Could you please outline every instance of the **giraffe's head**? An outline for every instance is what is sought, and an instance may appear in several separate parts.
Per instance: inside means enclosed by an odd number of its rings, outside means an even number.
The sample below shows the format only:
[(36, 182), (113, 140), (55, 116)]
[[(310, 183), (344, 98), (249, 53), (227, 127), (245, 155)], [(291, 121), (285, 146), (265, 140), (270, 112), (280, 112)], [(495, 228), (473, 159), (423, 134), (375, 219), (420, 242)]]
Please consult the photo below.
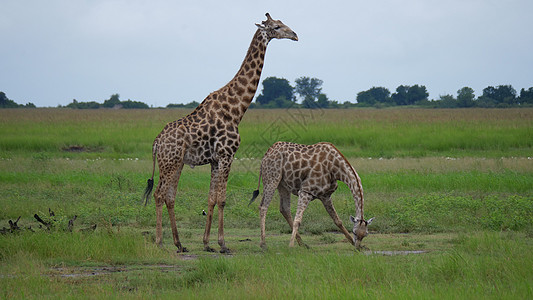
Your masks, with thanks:
[(257, 27), (264, 32), (269, 40), (276, 38), (277, 39), (290, 39), (298, 42), (298, 38), (297, 34), (279, 20), (272, 19), (269, 13), (266, 13), (267, 20), (262, 22), (261, 24), (256, 24)]
[(374, 218), (369, 219), (368, 221), (350, 216), (350, 220), (354, 223), (354, 226), (352, 230), (354, 235), (355, 246), (358, 251), (362, 248), (361, 243), (362, 239), (368, 235), (368, 233), (367, 226), (371, 224)]

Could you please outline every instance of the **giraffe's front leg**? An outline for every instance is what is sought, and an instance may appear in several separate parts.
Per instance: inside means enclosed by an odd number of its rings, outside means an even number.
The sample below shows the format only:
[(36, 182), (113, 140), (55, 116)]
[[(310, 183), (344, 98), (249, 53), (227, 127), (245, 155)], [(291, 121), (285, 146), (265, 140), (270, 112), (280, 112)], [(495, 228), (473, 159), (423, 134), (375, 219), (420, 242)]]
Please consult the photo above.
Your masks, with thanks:
[(354, 239), (353, 238), (343, 224), (336, 211), (334, 207), (331, 199), (330, 196), (324, 197), (326, 198), (321, 199), (324, 206), (326, 210), (333, 220), (336, 225), (342, 232), (345, 236), (348, 241), (353, 245), (355, 245)]
[(218, 217), (219, 221), (218, 228), (218, 243), (221, 248), (220, 253), (225, 253), (229, 254), (230, 250), (226, 247), (224, 237), (224, 209), (226, 201), (226, 195), (227, 183), (231, 166), (232, 158), (227, 158), (229, 159), (219, 161), (219, 172), (217, 188), (217, 195)]
[(293, 224), (293, 226), (291, 238), (289, 245), (289, 247), (293, 247), (303, 216), (303, 214), (305, 210), (309, 204), (312, 199), (313, 201), (313, 196), (306, 192), (300, 190), (299, 192), (299, 196), (297, 209), (295, 217)]
[[(280, 199), (280, 211), (282, 215), (283, 215), (291, 229), (293, 228), (293, 224), (294, 224), (291, 214), (290, 205), (290, 192), (286, 189), (280, 186), (278, 188)], [(305, 246), (303, 247), (309, 248), (309, 246), (303, 242), (299, 233), (296, 233), (296, 237), (295, 235), (296, 240), (300, 246)]]
[(204, 250), (208, 252), (215, 252), (215, 250), (209, 246), (210, 229), (211, 229), (213, 215), (214, 213), (214, 207), (217, 203), (216, 199), (217, 195), (216, 191), (217, 179), (219, 174), (218, 169), (218, 164), (211, 164), (211, 177), (209, 193), (208, 198), (208, 205), (206, 225), (203, 238)]

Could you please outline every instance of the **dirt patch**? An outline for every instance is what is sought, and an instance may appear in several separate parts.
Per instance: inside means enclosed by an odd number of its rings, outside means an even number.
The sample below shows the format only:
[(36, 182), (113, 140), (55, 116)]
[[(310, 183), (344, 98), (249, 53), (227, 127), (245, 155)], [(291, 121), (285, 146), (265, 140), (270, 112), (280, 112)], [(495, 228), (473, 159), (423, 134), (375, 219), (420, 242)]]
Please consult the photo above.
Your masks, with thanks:
[(62, 148), (62, 151), (67, 152), (86, 152), (87, 150), (87, 148), (83, 146), (77, 145), (71, 145)]
[(80, 278), (107, 275), (115, 273), (128, 272), (132, 272), (144, 270), (150, 270), (159, 271), (163, 273), (170, 272), (178, 272), (182, 270), (182, 266), (170, 265), (139, 265), (137, 266), (114, 266), (92, 267), (58, 267), (50, 269), (50, 273), (46, 274), (47, 276), (67, 278)]
[(68, 145), (70, 146), (66, 146), (61, 149), (64, 152), (78, 153), (87, 152), (102, 152), (103, 149), (98, 147), (89, 147), (81, 145)]

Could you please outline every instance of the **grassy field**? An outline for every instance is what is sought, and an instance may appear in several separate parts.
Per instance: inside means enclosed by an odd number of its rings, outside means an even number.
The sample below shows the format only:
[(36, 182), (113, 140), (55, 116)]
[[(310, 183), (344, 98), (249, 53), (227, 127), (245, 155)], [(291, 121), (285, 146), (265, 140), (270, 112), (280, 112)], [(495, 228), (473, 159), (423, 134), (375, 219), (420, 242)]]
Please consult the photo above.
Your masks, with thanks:
[[(342, 110), (251, 110), (246, 113), (239, 128), (243, 140), (237, 158), (261, 158), (268, 147), (277, 141), (284, 140), (309, 144), (324, 141), (336, 144), (347, 157), (373, 157), (377, 158), (442, 156), (465, 157), (523, 157), (533, 148), (533, 109), (472, 109), (458, 110), (394, 109), (376, 110), (372, 109)], [(190, 110), (179, 109), (129, 110), (78, 110), (56, 109), (32, 109), (28, 110), (0, 110), (0, 157), (20, 156), (69, 157), (64, 150), (73, 149), (84, 149), (84, 154), (78, 153), (69, 156), (76, 158), (83, 157), (134, 158), (145, 159), (149, 158), (152, 141), (165, 124), (187, 114)]]
[[(156, 297), (224, 299), (247, 298), (466, 298), (525, 299), (533, 296), (533, 109), (500, 109), (429, 110), (423, 109), (291, 110), (250, 110), (240, 125), (242, 142), (230, 176), (225, 214), (226, 241), (233, 254), (229, 256), (205, 253), (201, 241), (206, 218), (200, 213), (206, 206), (210, 172), (208, 167), (186, 168), (182, 174), (176, 202), (176, 213), (182, 242), (191, 252), (185, 255), (175, 255), (167, 217), (164, 211), (164, 245), (161, 249), (154, 246), (155, 212), (153, 200), (145, 208), (141, 203), (141, 195), (151, 171), (151, 143), (164, 124), (186, 114), (187, 110), (91, 110), (36, 109), (32, 110), (0, 110), (0, 227), (9, 227), (8, 222), (21, 216), (19, 225), (34, 229), (0, 235), (0, 298), (139, 298)], [(330, 141), (339, 147), (359, 173), (365, 191), (365, 217), (377, 217), (370, 228), (371, 233), (363, 242), (370, 250), (358, 254), (338, 231), (319, 201), (312, 202), (305, 214), (301, 229), (302, 237), (312, 249), (288, 249), (290, 231), (274, 200), (267, 215), (267, 252), (259, 248), (259, 222), (257, 206), (246, 206), (256, 185), (260, 159), (268, 147), (277, 140), (307, 143)], [(354, 203), (346, 186), (341, 184), (333, 199), (340, 217), (348, 225), (348, 216), (354, 213)], [(51, 231), (39, 229), (33, 215), (47, 216), (49, 207), (56, 212)], [(68, 221), (77, 216), (73, 233), (66, 230)], [(98, 227), (93, 233), (79, 231), (94, 224)], [(216, 246), (216, 235), (212, 235), (212, 246)]]

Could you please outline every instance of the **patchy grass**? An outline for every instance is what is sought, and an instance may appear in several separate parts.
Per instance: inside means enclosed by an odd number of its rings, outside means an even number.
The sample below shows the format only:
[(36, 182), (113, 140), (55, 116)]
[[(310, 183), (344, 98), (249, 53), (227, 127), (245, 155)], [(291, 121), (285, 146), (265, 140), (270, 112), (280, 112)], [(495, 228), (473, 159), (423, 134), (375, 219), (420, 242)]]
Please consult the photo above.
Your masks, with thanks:
[[(312, 111), (250, 110), (240, 126), (243, 141), (229, 179), (225, 217), (226, 242), (234, 254), (227, 256), (203, 252), (202, 239), (210, 176), (209, 167), (185, 168), (181, 178), (176, 201), (176, 213), (180, 238), (191, 253), (175, 255), (166, 209), (163, 216), (163, 248), (154, 246), (155, 212), (153, 200), (146, 207), (142, 206), (141, 196), (152, 167), (150, 150), (153, 139), (165, 123), (187, 114), (185, 110), (80, 111), (51, 109), (0, 111), (0, 228), (19, 217), (20, 232), (0, 234), (0, 298), (13, 299), (51, 298), (177, 298), (183, 299), (270, 298), (501, 298), (533, 299), (533, 275), (531, 267), (533, 244), (533, 161), (531, 152), (533, 137), (533, 109), (477, 110), (372, 109)], [(260, 249), (257, 203), (247, 207), (252, 191), (256, 189), (260, 158), (276, 139), (310, 143), (321, 141), (334, 142), (348, 158), (362, 178), (365, 196), (365, 217), (377, 217), (370, 227), (371, 234), (362, 242), (374, 253), (357, 253), (339, 232), (319, 201), (313, 201), (305, 213), (300, 231), (303, 239), (312, 249), (288, 248), (290, 229), (279, 211), (279, 202), (274, 200), (267, 214), (267, 252)], [(355, 209), (348, 188), (341, 183), (332, 199), (346, 226)], [(50, 231), (39, 229), (33, 215), (47, 216), (50, 207), (57, 215), (46, 219), (55, 224)], [(393, 251), (424, 251), (415, 255), (381, 255), (405, 253)], [(67, 230), (67, 222), (76, 216), (73, 233)], [(216, 227), (212, 228), (211, 244), (216, 248)], [(93, 233), (80, 230), (96, 224)]]
[[(259, 251), (258, 239), (254, 238), (254, 250), (250, 250), (250, 242), (233, 242), (234, 255), (229, 256), (206, 254), (199, 249), (190, 254), (175, 256), (164, 250), (159, 250), (167, 259), (156, 253), (138, 257), (135, 263), (124, 263), (120, 258), (102, 261), (92, 260), (82, 266), (68, 262), (52, 264), (31, 250), (18, 252), (0, 263), (1, 296), (8, 299), (58, 296), (63, 297), (118, 298), (175, 297), (182, 299), (212, 298), (229, 299), (254, 297), (258, 299), (277, 298), (475, 298), (530, 298), (532, 294), (533, 276), (530, 265), (532, 258), (532, 240), (516, 233), (474, 232), (467, 234), (407, 235), (369, 235), (367, 245), (375, 249), (393, 249), (397, 250), (418, 249), (429, 251), (421, 254), (397, 255), (390, 256), (355, 252), (350, 244), (338, 239), (334, 242), (321, 245), (318, 237), (311, 238), (312, 249), (287, 248), (288, 235), (270, 236), (272, 241), (267, 252)], [(141, 243), (138, 247), (143, 251), (153, 246)], [(240, 235), (253, 235), (249, 230), (240, 230)], [(185, 238), (187, 244), (198, 238)]]

